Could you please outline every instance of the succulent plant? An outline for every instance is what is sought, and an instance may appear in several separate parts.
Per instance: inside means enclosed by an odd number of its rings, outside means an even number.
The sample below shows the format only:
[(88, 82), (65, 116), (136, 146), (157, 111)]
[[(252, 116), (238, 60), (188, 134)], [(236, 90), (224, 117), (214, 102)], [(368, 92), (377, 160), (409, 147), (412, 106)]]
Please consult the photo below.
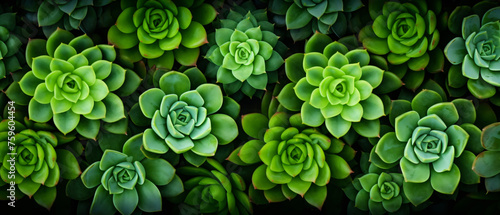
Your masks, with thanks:
[(467, 86), (470, 92), (476, 97), (480, 99), (485, 99), (494, 96), (496, 92), (496, 87), (500, 86), (498, 71), (500, 71), (500, 53), (498, 48), (500, 44), (497, 39), (500, 34), (500, 20), (497, 15), (500, 11), (500, 7), (496, 7), (489, 10), (483, 15), (482, 19), (476, 14), (468, 16), (463, 19), (462, 30), (462, 37), (457, 37), (450, 41), (447, 45), (444, 52), (450, 63), (459, 67), (457, 72), (448, 74), (450, 80), (457, 79), (456, 75), (462, 74), (467, 80)]
[(294, 198), (297, 194), (301, 196), (310, 204), (321, 209), (326, 198), (327, 192), (326, 185), (330, 182), (330, 178), (341, 179), (347, 178), (352, 171), (344, 158), (338, 155), (344, 150), (348, 150), (349, 146), (336, 139), (331, 139), (314, 129), (305, 127), (302, 123), (300, 113), (290, 116), (286, 113), (281, 112), (274, 115), (269, 119), (260, 113), (247, 114), (242, 117), (242, 127), (247, 134), (257, 139), (251, 140), (234, 150), (228, 158), (228, 160), (239, 165), (260, 164), (252, 175), (252, 184), (256, 190), (262, 190), (268, 202), (277, 202)]
[[(215, 155), (218, 145), (224, 145), (229, 143), (238, 136), (238, 128), (233, 118), (221, 112), (224, 100), (231, 98), (224, 99), (219, 85), (204, 83), (191, 90), (191, 82), (189, 77), (183, 73), (172, 71), (164, 74), (160, 79), (158, 88), (149, 89), (140, 96), (139, 101), (140, 109), (146, 118), (151, 119), (149, 128), (144, 131), (144, 149), (149, 152), (156, 154), (165, 154), (169, 149), (178, 154), (182, 154), (187, 161), (195, 166), (199, 166), (204, 163), (207, 157)], [(200, 71), (199, 75), (204, 78)]]
[(212, 158), (208, 158), (207, 161), (202, 168), (187, 166), (179, 168), (177, 172), (181, 175), (191, 176), (185, 183), (186, 196), (183, 199), (186, 204), (194, 207), (197, 212), (205, 214), (209, 213), (240, 214), (252, 214), (253, 210), (252, 205), (248, 196), (245, 192), (246, 188), (247, 188), (244, 180), (240, 175), (234, 172), (229, 174), (221, 164)]
[(29, 103), (29, 116), (31, 120), (38, 122), (46, 122), (53, 118), (54, 124), (62, 133), (66, 134), (74, 130), (87, 138), (95, 138), (99, 130), (101, 120), (107, 123), (113, 123), (125, 118), (123, 103), (118, 95), (125, 96), (137, 89), (140, 80), (134, 72), (123, 68), (117, 64), (111, 63), (115, 60), (116, 54), (114, 48), (109, 45), (99, 45), (95, 46), (90, 38), (84, 35), (75, 38), (70, 32), (58, 28), (47, 41), (39, 39), (30, 41), (26, 55), (28, 63), (33, 70), (25, 74), (19, 83), (22, 91), (29, 96), (33, 96)]
[(171, 69), (175, 60), (183, 65), (195, 65), (200, 52), (199, 47), (207, 42), (207, 37), (204, 25), (211, 23), (215, 19), (216, 13), (215, 8), (201, 0), (194, 1), (166, 0), (140, 1), (135, 2), (123, 0), (121, 6), (122, 11), (117, 20), (116, 24), (109, 29), (108, 36), (108, 41), (116, 46), (120, 51), (120, 55), (125, 59), (134, 62), (138, 61), (144, 58), (148, 59), (149, 67), (153, 66)]
[(286, 108), (293, 111), (301, 111), (302, 120), (304, 124), (314, 127), (320, 126), (324, 123), (331, 134), (337, 138), (344, 136), (352, 127), (361, 135), (367, 137), (376, 137), (379, 133), (380, 125), (379, 118), (384, 115), (384, 107), (381, 99), (376, 95), (372, 93), (373, 89), (378, 87), (382, 82), (384, 71), (376, 66), (368, 65), (370, 57), (366, 50), (357, 49), (350, 51), (342, 44), (338, 42), (332, 42), (328, 36), (318, 33), (306, 42), (306, 54), (298, 53), (291, 56), (285, 61), (285, 72), (292, 82), (286, 85), (278, 96), (278, 100)]
[(391, 64), (398, 65), (407, 63), (409, 68), (415, 71), (424, 70), (429, 63), (430, 59), (429, 52), (434, 50), (438, 44), (440, 36), (439, 32), (436, 27), (437, 21), (435, 12), (428, 7), (426, 1), (403, 3), (397, 2), (370, 0), (370, 14), (373, 20), (373, 24), (364, 28), (359, 38), (363, 45), (369, 52), (380, 55), (387, 55), (387, 59)]
[[(82, 147), (75, 139), (74, 135), (63, 136), (51, 125), (44, 123), (38, 123), (31, 121), (26, 117), (21, 121), (16, 121), (12, 114), (8, 119), (4, 119), (0, 124), (0, 133), (4, 137), (0, 142), (0, 155), (2, 167), (0, 169), (0, 174), (1, 178), (0, 185), (4, 190), (15, 185), (17, 187), (13, 190), (20, 190), (15, 195), (21, 197), (25, 195), (33, 199), (40, 205), (50, 210), (56, 198), (57, 191), (56, 186), (62, 179), (73, 179), (78, 177), (81, 172), (79, 165), (75, 156), (79, 156), (61, 147), (66, 144), (71, 145), (78, 145)], [(2, 200), (6, 200), (7, 195), (2, 195)], [(12, 165), (16, 166), (13, 172)]]
[(135, 211), (154, 212), (162, 210), (162, 197), (173, 197), (183, 192), (183, 185), (181, 180), (175, 173), (174, 167), (167, 161), (161, 158), (153, 159), (146, 158), (140, 150), (143, 134), (137, 134), (126, 141), (123, 147), (123, 152), (107, 149), (102, 156), (101, 160), (93, 163), (82, 173), (81, 178), (84, 186), (89, 189), (96, 188), (90, 209), (90, 214), (113, 214), (117, 211), (123, 214), (131, 214)]
[[(69, 31), (76, 30), (88, 30), (90, 26), (85, 27), (81, 26), (89, 16), (93, 20), (92, 24), (95, 25), (96, 13), (96, 8), (110, 4), (113, 0), (48, 0), (46, 1), (42, 1), (37, 10), (37, 21), (39, 26), (41, 26), (46, 36), (48, 37), (58, 28), (62, 28)], [(37, 5), (37, 2), (34, 1), (30, 3)]]
[(290, 31), (290, 33), (294, 41), (304, 40), (305, 39), (317, 31), (324, 34), (329, 34), (334, 33), (340, 38), (346, 31), (348, 19), (344, 13), (354, 12), (363, 6), (362, 2), (359, 0), (303, 0), (299, 1), (285, 0), (269, 0), (269, 10), (274, 13), (285, 17), (280, 17), (281, 19), (285, 19), (286, 26)]
[(363, 211), (369, 211), (373, 214), (393, 213), (399, 211), (404, 203), (408, 203), (408, 200), (405, 195), (403, 189), (403, 185), (404, 177), (399, 173), (390, 173), (382, 172), (381, 174), (373, 173), (368, 173), (354, 179), (352, 183), (357, 192), (355, 198), (350, 200), (355, 201), (355, 207)]
[[(430, 197), (434, 190), (446, 194), (453, 194), (460, 182), (467, 184), (479, 183), (479, 178), (471, 169), (475, 154), (465, 148), (468, 143), (477, 141), (480, 131), (474, 124), (476, 114), (473, 102), (463, 99), (456, 99), (451, 102), (443, 102), (439, 94), (430, 90), (424, 90), (415, 96), (411, 102), (400, 100), (393, 101), (392, 111), (390, 115), (395, 131), (384, 134), (371, 152), (372, 162), (379, 167), (384, 169), (399, 164), (405, 180), (404, 189), (408, 198), (414, 205), (418, 205)], [(415, 189), (419, 189), (418, 194)]]
[(252, 97), (256, 90), (265, 90), (268, 83), (276, 76), (277, 70), (284, 62), (279, 52), (276, 51), (279, 45), (284, 46), (278, 39), (279, 37), (274, 34), (274, 26), (268, 22), (266, 10), (247, 10), (238, 7), (230, 11), (226, 19), (221, 20), (221, 28), (216, 29), (214, 36), (215, 40), (208, 42), (211, 46), (206, 56), (214, 65), (212, 69), (217, 71), (215, 76), (218, 82), (223, 84), (224, 89), (227, 94), (231, 95), (241, 90), (247, 96)]
[(500, 157), (500, 148), (498, 139), (496, 135), (498, 132), (500, 127), (499, 126), (500, 123), (497, 122), (484, 127), (481, 136), (481, 144), (486, 150), (477, 155), (476, 159), (474, 161), (472, 169), (474, 170), (474, 172), (480, 176), (485, 178), (485, 184), (487, 192), (499, 192), (500, 190), (499, 181), (500, 183), (500, 166), (498, 160)]
[(16, 17), (15, 13), (4, 13), (0, 15), (0, 78), (5, 78), (7, 74), (15, 71), (21, 69), (20, 64), (20, 60), (17, 54), (22, 44), (19, 38), (15, 35), (14, 31), (16, 27), (15, 25), (16, 21), (15, 17)]

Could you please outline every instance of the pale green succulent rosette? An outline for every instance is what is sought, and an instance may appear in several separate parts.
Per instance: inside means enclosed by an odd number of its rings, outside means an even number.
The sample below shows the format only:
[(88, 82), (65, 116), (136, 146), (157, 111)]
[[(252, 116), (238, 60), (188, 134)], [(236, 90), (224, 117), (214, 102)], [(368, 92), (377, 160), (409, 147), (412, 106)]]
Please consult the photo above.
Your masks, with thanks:
[[(50, 210), (56, 198), (57, 188), (57, 184), (64, 179), (75, 179), (80, 175), (81, 171), (79, 164), (75, 156), (81, 155), (81, 152), (67, 150), (60, 147), (66, 144), (83, 148), (74, 135), (63, 135), (57, 131), (57, 129), (50, 125), (45, 123), (37, 123), (29, 120), (26, 116), (23, 121), (19, 121), (7, 119), (0, 122), (0, 135), (5, 138), (0, 139), (0, 179), (0, 186), (3, 190), (1, 200), (7, 200), (8, 196), (12, 195), (11, 192), (5, 193), (15, 182), (15, 196), (19, 199), (25, 195), (34, 199), (38, 205)], [(13, 131), (15, 135), (11, 136)], [(15, 170), (11, 169), (15, 166)]]
[(359, 0), (270, 0), (268, 10), (280, 17), (274, 20), (280, 20), (284, 19), (283, 21), (290, 33), (294, 41), (304, 40), (316, 32), (319, 32), (325, 34), (331, 34), (333, 33), (339, 37), (343, 36), (346, 32), (348, 24), (348, 17), (347, 13), (355, 11), (363, 7), (363, 3)]
[[(500, 86), (500, 43), (498, 38), (500, 38), (500, 21), (497, 15), (500, 11), (500, 7), (496, 7), (489, 10), (483, 15), (482, 19), (477, 15), (472, 15), (464, 18), (462, 25), (462, 37), (456, 37), (448, 43), (445, 49), (445, 54), (449, 61), (456, 67), (458, 72), (448, 74), (450, 80), (454, 80), (459, 79), (455, 76), (460, 74), (467, 78), (467, 86), (470, 92), (476, 97), (480, 99), (490, 98), (496, 94), (496, 88)], [(453, 85), (456, 88), (461, 86)]]
[(94, 45), (91, 39), (86, 35), (75, 37), (67, 31), (58, 28), (47, 41), (39, 39), (31, 40), (27, 49), (27, 61), (32, 70), (25, 74), (19, 83), (22, 92), (30, 97), (28, 109), (30, 119), (37, 122), (47, 122), (52, 119), (57, 127), (64, 135), (76, 129), (78, 133), (87, 138), (95, 138), (100, 130), (101, 120), (107, 123), (126, 123), (124, 109), (123, 104), (119, 96), (126, 96), (133, 92), (139, 86), (140, 78), (132, 71), (113, 63), (117, 55), (112, 45)]
[(187, 161), (195, 166), (199, 166), (204, 163), (207, 157), (214, 156), (219, 145), (225, 145), (229, 143), (238, 136), (238, 129), (235, 120), (230, 116), (222, 113), (221, 109), (224, 104), (234, 100), (222, 97), (222, 91), (218, 85), (205, 83), (198, 86), (191, 91), (191, 82), (189, 77), (182, 73), (171, 71), (162, 76), (159, 83), (159, 88), (150, 89), (143, 93), (139, 98), (139, 103), (140, 109), (146, 118), (151, 119), (149, 128), (144, 131), (144, 150), (150, 153), (157, 154), (165, 154), (168, 150), (172, 150), (177, 154), (182, 154)]
[(475, 118), (475, 109), (471, 101), (463, 99), (457, 99), (450, 102), (443, 102), (439, 94), (430, 90), (424, 90), (415, 96), (411, 103), (404, 100), (393, 101), (390, 117), (396, 131), (385, 133), (373, 149), (370, 156), (373, 164), (381, 168), (386, 169), (399, 164), (405, 180), (403, 187), (408, 198), (414, 205), (421, 204), (431, 196), (434, 190), (444, 194), (454, 194), (460, 182), (467, 184), (474, 184), (479, 183), (479, 176), (474, 173), (471, 168), (476, 155), (472, 152), (466, 149), (467, 143), (479, 141), (480, 131), (474, 124)]
[(247, 96), (251, 97), (255, 94), (257, 90), (266, 90), (267, 83), (277, 82), (277, 71), (284, 62), (280, 48), (286, 47), (282, 42), (278, 41), (279, 37), (274, 34), (274, 26), (267, 20), (267, 12), (264, 10), (255, 10), (253, 5), (244, 8), (237, 6), (229, 12), (226, 19), (221, 20), (221, 28), (217, 28), (213, 36), (214, 40), (209, 40), (209, 45), (212, 45), (208, 51), (206, 56), (212, 63), (207, 70), (207, 75), (217, 80), (217, 82), (222, 83), (225, 91), (229, 95), (241, 92)]
[(207, 35), (203, 25), (209, 24), (215, 19), (216, 13), (215, 9), (210, 5), (201, 0), (191, 1), (173, 0), (156, 0), (130, 1), (122, 0), (121, 5), (122, 12), (117, 19), (116, 24), (109, 29), (108, 34), (108, 41), (116, 46), (120, 51), (120, 57), (128, 61), (136, 62), (144, 58), (148, 59), (149, 67), (155, 66), (167, 69), (171, 69), (175, 59), (179, 64), (195, 66), (200, 52), (199, 47), (207, 43)]
[(301, 111), (303, 123), (314, 128), (325, 124), (327, 129), (334, 137), (339, 138), (343, 136), (353, 127), (356, 132), (365, 137), (375, 137), (379, 135), (380, 125), (379, 118), (384, 115), (384, 107), (381, 98), (371, 92), (382, 83), (384, 71), (376, 66), (368, 65), (370, 57), (366, 50), (357, 49), (350, 51), (341, 43), (332, 41), (329, 37), (323, 34), (317, 33), (306, 43), (306, 52), (292, 55), (285, 61), (285, 70), (288, 77), (293, 82), (286, 85), (278, 96), (278, 100), (286, 108), (292, 111)]
[[(90, 208), (89, 214), (114, 214), (118, 212), (121, 214), (127, 215), (138, 212), (157, 212), (162, 210), (162, 197), (173, 197), (183, 192), (183, 184), (181, 180), (175, 173), (175, 168), (167, 161), (161, 158), (155, 159), (146, 158), (140, 151), (142, 134), (138, 134), (126, 141), (123, 147), (123, 152), (107, 149), (100, 160), (93, 163), (82, 173), (81, 177), (84, 187), (76, 187), (77, 189), (95, 189), (95, 193)], [(85, 190), (79, 192), (86, 192)]]

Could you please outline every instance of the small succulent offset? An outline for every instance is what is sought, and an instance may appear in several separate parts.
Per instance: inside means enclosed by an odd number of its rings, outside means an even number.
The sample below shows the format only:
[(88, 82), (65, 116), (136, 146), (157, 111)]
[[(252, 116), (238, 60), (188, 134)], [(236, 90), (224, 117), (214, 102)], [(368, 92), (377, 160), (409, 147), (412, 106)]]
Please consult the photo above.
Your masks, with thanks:
[[(195, 166), (199, 166), (205, 162), (206, 157), (214, 156), (219, 145), (224, 145), (229, 143), (238, 136), (238, 128), (234, 119), (220, 111), (223, 106), (224, 100), (231, 99), (222, 97), (222, 91), (218, 85), (205, 83), (198, 86), (191, 91), (191, 78), (183, 73), (172, 71), (164, 74), (160, 79), (158, 88), (149, 89), (139, 97), (139, 105), (141, 110), (145, 117), (151, 119), (150, 127), (144, 131), (143, 147), (147, 151), (156, 154), (165, 154), (169, 149), (178, 154), (182, 154), (187, 161)], [(204, 78), (200, 72), (199, 74)]]
[(268, 22), (266, 10), (246, 10), (240, 7), (235, 7), (235, 9), (230, 11), (226, 19), (221, 20), (221, 28), (216, 29), (214, 36), (215, 40), (208, 43), (212, 45), (207, 53), (206, 57), (215, 65), (216, 75), (217, 82), (222, 83), (225, 91), (229, 96), (241, 90), (247, 96), (252, 97), (257, 90), (265, 90), (268, 83), (273, 76), (277, 76), (277, 70), (284, 62), (280, 54), (276, 49), (279, 45), (285, 46), (278, 39), (279, 37), (274, 34), (274, 25)]
[(0, 15), (0, 79), (6, 78), (6, 75), (19, 69), (21, 69), (19, 59), (17, 54), (22, 44), (19, 38), (15, 35), (14, 31), (16, 27), (15, 23), (16, 17), (15, 13), (5, 13)]
[[(466, 145), (470, 142), (475, 142), (480, 135), (480, 130), (473, 124), (475, 120), (475, 109), (471, 101), (463, 99), (457, 99), (450, 102), (442, 102), (439, 94), (430, 90), (424, 90), (415, 96), (411, 103), (403, 100), (393, 101), (393, 111), (390, 116), (394, 121), (395, 131), (386, 133), (375, 146), (371, 156), (375, 156), (380, 162), (373, 163), (381, 168), (385, 168), (399, 164), (405, 180), (404, 190), (408, 198), (414, 205), (418, 205), (430, 197), (433, 190), (446, 194), (453, 194), (460, 182), (467, 184), (479, 183), (479, 177), (471, 169), (473, 161), (476, 157), (472, 152), (466, 149)], [(418, 188), (420, 192), (413, 192)]]
[[(58, 132), (54, 127), (45, 123), (35, 123), (29, 120), (25, 117), (23, 123), (19, 121), (8, 119), (3, 120), (0, 124), (0, 134), (5, 137), (0, 142), (0, 163), (1, 161), (0, 174), (1, 178), (0, 185), (2, 188), (14, 186), (13, 181), (18, 190), (30, 198), (33, 197), (38, 204), (50, 210), (56, 198), (56, 186), (61, 179), (75, 179), (80, 175), (81, 171), (78, 163), (73, 153), (60, 147), (75, 140), (75, 136), (64, 136)], [(15, 165), (15, 170), (13, 175), (11, 165)], [(7, 197), (2, 196), (2, 201)]]
[(208, 158), (204, 168), (200, 168), (187, 166), (179, 168), (177, 172), (181, 175), (191, 176), (192, 177), (184, 182), (186, 193), (184, 200), (186, 204), (196, 208), (199, 213), (205, 214), (209, 213), (226, 214), (252, 214), (253, 210), (252, 205), (248, 196), (245, 192), (246, 188), (247, 188), (244, 180), (240, 175), (234, 172), (229, 174), (223, 166), (214, 159)]
[[(62, 28), (69, 31), (83, 29), (81, 30), (86, 30), (81, 27), (82, 22), (86, 19), (88, 15), (93, 17), (95, 20), (95, 8), (104, 6), (110, 4), (113, 0), (48, 0), (42, 2), (37, 11), (37, 17), (38, 25), (42, 27), (47, 37), (58, 28)], [(30, 3), (36, 4), (36, 2), (32, 2)]]
[(318, 33), (306, 42), (306, 54), (299, 53), (291, 56), (285, 62), (286, 75), (293, 81), (285, 86), (278, 96), (278, 100), (286, 108), (293, 111), (301, 111), (303, 123), (309, 126), (316, 127), (320, 126), (324, 123), (331, 134), (337, 138), (344, 136), (352, 126), (361, 136), (372, 137), (378, 136), (380, 128), (379, 118), (384, 115), (384, 107), (381, 99), (376, 95), (372, 93), (373, 89), (378, 87), (382, 82), (384, 71), (376, 66), (368, 65), (370, 57), (366, 50), (357, 49), (350, 51), (342, 44), (338, 42), (332, 42), (328, 36)]
[[(490, 98), (496, 94), (496, 87), (500, 87), (500, 43), (498, 39), (500, 36), (500, 20), (497, 15), (500, 11), (500, 7), (496, 7), (489, 10), (483, 15), (482, 19), (477, 15), (471, 15), (463, 19), (462, 28), (462, 37), (457, 37), (450, 41), (445, 48), (444, 52), (449, 61), (454, 65), (461, 66), (461, 73), (464, 77), (468, 78), (467, 82), (467, 86), (470, 92), (476, 97), (480, 99)], [(449, 79), (456, 79), (453, 73), (449, 73)]]
[(183, 65), (195, 65), (200, 52), (199, 47), (207, 42), (207, 37), (206, 32), (203, 26), (210, 23), (215, 19), (216, 13), (215, 9), (210, 5), (201, 0), (192, 1), (168, 0), (130, 1), (122, 0), (121, 7), (123, 11), (117, 19), (116, 24), (109, 29), (108, 36), (108, 41), (119, 49), (121, 57), (129, 61), (135, 62), (144, 58), (148, 59), (149, 67), (153, 66), (171, 69), (175, 60)]
[(246, 114), (242, 118), (242, 126), (246, 133), (252, 137), (260, 139), (251, 140), (234, 150), (228, 158), (228, 160), (240, 165), (261, 164), (252, 174), (252, 182), (255, 189), (263, 191), (264, 195), (269, 202), (278, 202), (286, 199), (290, 200), (298, 195), (302, 196), (309, 204), (321, 209), (326, 198), (327, 192), (326, 185), (330, 182), (330, 178), (341, 179), (347, 178), (352, 172), (344, 157), (337, 155), (350, 147), (336, 139), (331, 139), (314, 129), (305, 127), (302, 123), (300, 113), (290, 116), (284, 112), (274, 114), (270, 119), (259, 113)]
[(437, 47), (440, 36), (439, 32), (436, 27), (437, 21), (435, 12), (428, 7), (425, 1), (408, 3), (390, 2), (371, 0), (375, 3), (370, 3), (370, 14), (373, 20), (372, 26), (365, 27), (362, 31), (369, 36), (360, 36), (360, 40), (369, 52), (380, 55), (387, 55), (387, 60), (394, 65), (399, 65), (407, 62), (410, 69), (416, 71), (425, 69), (431, 60), (428, 52), (433, 50)]
[(500, 142), (497, 137), (500, 127), (498, 122), (487, 126), (483, 130), (481, 137), (481, 143), (483, 147), (486, 151), (481, 152), (474, 161), (472, 169), (480, 176), (485, 178), (485, 185), (488, 192), (500, 192), (500, 164), (498, 161), (500, 158)]
[(89, 189), (97, 187), (90, 209), (90, 214), (113, 214), (117, 211), (126, 215), (131, 214), (135, 211), (139, 210), (145, 212), (154, 212), (162, 210), (162, 197), (172, 197), (178, 195), (183, 189), (182, 181), (175, 173), (175, 169), (170, 163), (165, 160), (160, 158), (154, 159), (145, 158), (143, 154), (139, 150), (142, 134), (139, 134), (127, 140), (123, 148), (123, 152), (107, 149), (102, 156), (102, 159), (93, 163), (82, 173), (81, 178), (84, 186)]
[(393, 213), (399, 210), (404, 203), (408, 203), (408, 200), (405, 195), (403, 189), (403, 185), (404, 177), (399, 173), (388, 173), (382, 172), (381, 174), (369, 173), (353, 180), (352, 184), (358, 193), (356, 194), (355, 198), (350, 200), (355, 201), (355, 207), (363, 211), (369, 211), (373, 214)]
[(28, 45), (27, 60), (32, 70), (25, 74), (19, 83), (22, 91), (29, 96), (33, 96), (30, 101), (28, 110), (30, 119), (37, 122), (46, 122), (53, 118), (54, 124), (62, 133), (66, 134), (74, 130), (87, 138), (95, 138), (99, 130), (101, 120), (108, 123), (113, 123), (125, 118), (123, 103), (117, 94), (124, 96), (123, 91), (132, 92), (137, 88), (139, 83), (129, 85), (129, 77), (140, 78), (130, 70), (126, 70), (117, 64), (111, 63), (117, 58), (113, 46), (107, 45), (94, 45), (90, 37), (86, 35), (75, 37), (68, 31), (58, 29), (49, 37), (47, 41), (39, 39), (31, 40)]
[(303, 0), (299, 1), (285, 0), (269, 0), (269, 10), (278, 15), (284, 16), (286, 26), (289, 30), (294, 41), (304, 40), (305, 39), (317, 31), (324, 34), (329, 34), (334, 33), (341, 38), (346, 31), (348, 19), (344, 13), (352, 12), (357, 10), (363, 6), (361, 0)]

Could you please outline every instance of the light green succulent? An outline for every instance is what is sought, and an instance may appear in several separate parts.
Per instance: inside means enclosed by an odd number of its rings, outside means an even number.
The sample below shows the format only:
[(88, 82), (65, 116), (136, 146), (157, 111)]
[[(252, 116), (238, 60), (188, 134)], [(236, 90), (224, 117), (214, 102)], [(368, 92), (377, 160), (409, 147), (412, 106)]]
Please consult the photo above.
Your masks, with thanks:
[(17, 54), (22, 44), (20, 40), (15, 34), (15, 13), (5, 13), (0, 15), (0, 78), (5, 78), (7, 74), (14, 72), (21, 68), (19, 59)]
[(278, 96), (278, 100), (286, 108), (293, 111), (301, 111), (304, 124), (315, 127), (325, 124), (329, 132), (337, 138), (344, 136), (352, 127), (360, 134), (367, 137), (376, 137), (379, 133), (380, 125), (379, 118), (384, 115), (384, 107), (381, 99), (376, 95), (372, 93), (373, 89), (378, 87), (382, 82), (384, 71), (376, 66), (368, 65), (370, 57), (366, 50), (357, 49), (350, 51), (342, 44), (338, 42), (332, 42), (328, 36), (318, 33), (306, 42), (306, 53), (300, 53), (290, 56), (285, 63), (285, 72), (292, 82), (285, 86)]
[(33, 96), (29, 103), (28, 110), (30, 119), (37, 122), (47, 122), (53, 118), (54, 123), (61, 132), (66, 134), (76, 129), (78, 133), (89, 138), (95, 138), (100, 128), (100, 121), (113, 123), (125, 118), (124, 106), (118, 95), (125, 96), (136, 90), (141, 80), (133, 71), (127, 70), (116, 64), (112, 63), (116, 57), (115, 49), (109, 45), (94, 45), (91, 39), (86, 35), (75, 37), (67, 31), (58, 28), (47, 41), (41, 40), (31, 40), (28, 45), (27, 58), (32, 70), (25, 74), (19, 83), (22, 92), (29, 96)]
[(500, 127), (500, 123), (496, 122), (487, 126), (483, 128), (481, 136), (481, 145), (486, 150), (477, 155), (476, 159), (474, 161), (472, 168), (476, 174), (480, 176), (485, 178), (485, 187), (488, 192), (500, 192), (500, 187), (498, 182), (500, 181), (500, 166), (498, 160), (500, 157), (500, 148), (499, 143), (497, 136)]
[[(394, 119), (395, 132), (389, 132), (382, 136), (372, 151), (373, 161), (376, 166), (384, 169), (399, 164), (405, 180), (404, 190), (408, 198), (414, 205), (418, 205), (429, 198), (434, 191), (446, 194), (453, 194), (457, 188), (460, 182), (468, 184), (479, 183), (479, 178), (471, 169), (473, 161), (476, 156), (470, 151), (465, 149), (468, 142), (478, 141), (469, 137), (479, 137), (480, 130), (472, 124), (475, 120), (475, 109), (471, 101), (463, 99), (457, 99), (450, 102), (442, 102), (441, 96), (434, 91), (424, 90), (415, 96), (411, 103), (401, 100), (394, 101), (392, 108), (396, 111), (391, 112), (390, 118)], [(415, 189), (422, 189), (417, 194)]]
[(243, 92), (247, 96), (252, 97), (256, 90), (265, 90), (268, 82), (272, 81), (277, 74), (277, 70), (284, 62), (280, 54), (276, 51), (278, 47), (285, 46), (278, 39), (274, 32), (274, 26), (268, 22), (267, 16), (267, 12), (264, 10), (245, 9), (240, 7), (236, 7), (227, 14), (227, 19), (221, 20), (221, 28), (216, 29), (214, 36), (216, 40), (208, 42), (211, 46), (206, 56), (215, 66), (211, 70), (217, 71), (213, 75), (217, 82), (222, 83), (227, 94), (231, 95), (239, 91)]

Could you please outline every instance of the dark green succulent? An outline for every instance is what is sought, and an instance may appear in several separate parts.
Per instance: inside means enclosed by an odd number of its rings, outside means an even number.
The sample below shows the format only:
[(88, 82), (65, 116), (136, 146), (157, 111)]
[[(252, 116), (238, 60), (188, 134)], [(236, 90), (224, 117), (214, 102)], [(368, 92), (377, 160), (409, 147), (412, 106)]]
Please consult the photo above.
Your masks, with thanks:
[(476, 174), (480, 176), (485, 178), (485, 187), (488, 192), (500, 192), (500, 188), (499, 184), (500, 180), (500, 166), (498, 161), (500, 157), (500, 149), (499, 142), (497, 135), (499, 131), (499, 123), (498, 122), (489, 125), (483, 129), (481, 136), (481, 144), (486, 150), (477, 155), (476, 159), (474, 161), (472, 168)]
[(144, 58), (148, 59), (151, 68), (153, 66), (171, 69), (175, 60), (183, 65), (195, 65), (200, 52), (199, 47), (208, 42), (204, 25), (211, 23), (215, 19), (216, 13), (215, 8), (201, 0), (194, 1), (168, 0), (130, 1), (122, 0), (121, 9), (123, 10), (117, 19), (116, 24), (109, 29), (108, 34), (108, 41), (119, 49), (121, 57), (129, 61), (135, 62)]
[(186, 180), (184, 184), (185, 184), (186, 195), (183, 199), (186, 204), (194, 207), (199, 213), (208, 214), (206, 213), (252, 214), (253, 211), (251, 203), (247, 193), (245, 193), (247, 187), (243, 178), (238, 174), (234, 172), (228, 173), (222, 165), (214, 159), (208, 158), (203, 168), (191, 167), (188, 166), (179, 168), (177, 172), (181, 175), (190, 176), (190, 179)]
[(125, 117), (123, 104), (119, 96), (125, 96), (135, 91), (140, 82), (139, 77), (132, 71), (113, 63), (117, 55), (112, 45), (94, 45), (90, 37), (86, 35), (75, 37), (67, 31), (58, 28), (47, 41), (39, 39), (30, 41), (26, 54), (28, 63), (33, 70), (25, 74), (19, 83), (22, 92), (29, 96), (33, 96), (29, 103), (29, 113), (30, 119), (39, 122), (46, 122), (53, 119), (55, 125), (62, 133), (66, 134), (76, 129), (78, 133), (89, 138), (95, 138), (100, 128), (101, 120), (107, 123), (114, 123)]
[(1, 79), (5, 78), (7, 74), (14, 72), (17, 70), (21, 69), (20, 64), (20, 60), (17, 54), (22, 44), (20, 40), (16, 35), (14, 31), (16, 27), (15, 25), (16, 21), (16, 17), (15, 13), (5, 13), (0, 15), (0, 77)]
[(214, 36), (215, 41), (209, 41), (211, 48), (208, 50), (206, 58), (216, 65), (209, 69), (214, 71), (212, 76), (217, 79), (217, 82), (222, 83), (226, 93), (231, 95), (239, 91), (243, 92), (247, 96), (252, 97), (256, 90), (265, 90), (268, 83), (276, 79), (277, 75), (277, 70), (284, 62), (279, 52), (276, 51), (278, 47), (284, 47), (284, 44), (277, 40), (279, 37), (274, 34), (274, 26), (268, 22), (266, 10), (246, 10), (237, 6), (235, 9), (230, 11), (226, 19), (221, 20), (221, 28), (216, 29)]
[(428, 199), (434, 191), (446, 194), (453, 194), (457, 188), (460, 182), (467, 184), (479, 183), (479, 176), (474, 173), (471, 168), (476, 155), (465, 148), (468, 143), (478, 141), (480, 130), (473, 124), (476, 118), (475, 109), (471, 101), (463, 99), (456, 99), (451, 102), (443, 102), (439, 94), (430, 90), (424, 90), (415, 96), (411, 102), (404, 100), (394, 100), (392, 106), (392, 111), (389, 116), (396, 131), (385, 133), (371, 152), (372, 162), (378, 167), (386, 169), (399, 164), (405, 180), (404, 189), (408, 198), (415, 206)]
[(324, 34), (329, 34), (333, 33), (340, 37), (346, 33), (348, 19), (345, 13), (356, 11), (363, 6), (361, 0), (269, 0), (269, 10), (274, 13), (281, 16), (280, 19), (285, 19), (286, 28), (290, 30), (290, 33), (294, 41), (304, 40), (317, 31)]
[[(22, 121), (13, 120), (11, 115), (11, 119), (4, 119), (0, 124), (0, 134), (2, 138), (0, 141), (0, 163), (1, 161), (0, 174), (1, 178), (0, 185), (2, 189), (15, 186), (15, 190), (21, 191), (15, 195), (21, 197), (25, 195), (33, 199), (40, 205), (50, 210), (56, 198), (57, 191), (56, 186), (62, 179), (73, 179), (78, 177), (81, 172), (79, 165), (75, 157), (79, 156), (78, 152), (74, 154), (63, 147), (66, 146), (77, 148), (82, 148), (81, 144), (75, 140), (75, 136), (71, 135), (65, 136), (60, 133), (51, 125), (44, 123), (38, 123), (31, 121), (26, 117)], [(7, 195), (2, 195), (2, 200), (6, 200)], [(13, 174), (12, 167), (16, 167)]]

